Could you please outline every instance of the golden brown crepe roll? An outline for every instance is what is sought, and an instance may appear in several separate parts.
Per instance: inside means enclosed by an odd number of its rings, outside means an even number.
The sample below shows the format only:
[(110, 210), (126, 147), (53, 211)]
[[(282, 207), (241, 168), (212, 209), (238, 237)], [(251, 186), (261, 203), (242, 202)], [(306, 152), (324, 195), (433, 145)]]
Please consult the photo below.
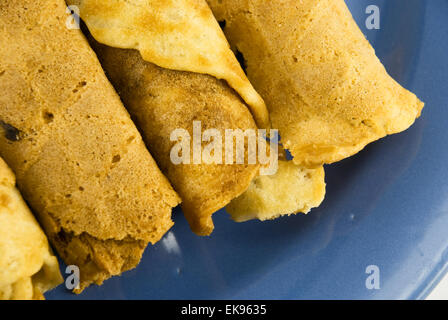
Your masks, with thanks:
[(80, 31), (67, 28), (66, 4), (61, 0), (5, 0), (0, 3), (0, 154), (15, 172), (19, 189), (36, 213), (50, 240), (66, 263), (80, 266), (81, 290), (91, 283), (100, 283), (104, 280), (136, 266), (148, 242), (157, 242), (172, 225), (171, 209), (179, 203), (179, 198), (158, 168), (146, 148), (139, 133), (105, 75), (93, 51)]
[[(208, 75), (164, 69), (143, 60), (138, 51), (112, 48), (94, 42), (93, 47), (96, 51), (109, 78), (119, 93), (125, 105), (140, 129), (149, 148), (160, 167), (182, 199), (182, 208), (192, 230), (199, 235), (209, 235), (213, 230), (212, 214), (223, 207), (246, 190), (252, 180), (258, 173), (259, 165), (237, 164), (232, 165), (220, 164), (174, 164), (170, 157), (171, 151), (178, 141), (171, 141), (170, 136), (173, 131), (180, 128), (186, 129), (193, 138), (193, 121), (200, 121), (202, 133), (209, 129), (217, 129), (224, 138), (226, 129), (258, 129), (247, 107), (234, 91), (225, 82)], [(191, 140), (191, 150), (193, 150), (193, 140)], [(203, 146), (209, 144), (204, 142)]]
[(297, 164), (312, 167), (337, 161), (357, 153), (369, 143), (390, 134), (406, 130), (420, 114), (423, 104), (416, 96), (403, 88), (389, 76), (370, 45), (356, 24), (343, 0), (287, 0), (277, 1), (255, 0), (207, 0), (218, 21), (225, 21), (225, 33), (233, 49), (241, 51), (247, 66), (248, 78), (267, 103), (273, 128), (279, 129), (283, 144), (292, 154)]
[(43, 293), (53, 288), (62, 282), (62, 277), (59, 271), (58, 261), (51, 251), (45, 235), (15, 187), (15, 177), (4, 161), (0, 157), (0, 300), (18, 300), (43, 299)]

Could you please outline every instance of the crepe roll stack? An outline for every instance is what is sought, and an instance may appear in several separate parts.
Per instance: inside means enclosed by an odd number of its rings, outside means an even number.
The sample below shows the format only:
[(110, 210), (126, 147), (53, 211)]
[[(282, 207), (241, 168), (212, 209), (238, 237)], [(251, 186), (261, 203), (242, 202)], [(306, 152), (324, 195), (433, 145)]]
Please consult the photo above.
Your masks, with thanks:
[[(192, 138), (194, 123), (200, 122), (200, 131), (217, 130), (223, 138), (227, 129), (255, 130), (259, 128), (269, 128), (269, 117), (264, 101), (254, 89), (241, 68), (212, 12), (204, 0), (161, 1), (157, 0), (149, 2), (137, 0), (131, 2), (119, 0), (112, 3), (106, 0), (69, 0), (69, 4), (78, 6), (81, 17), (85, 22), (91, 35), (91, 43), (107, 74), (142, 133), (151, 152), (181, 198), (183, 211), (193, 231), (200, 235), (209, 235), (213, 230), (212, 214), (236, 198), (243, 197), (246, 204), (249, 200), (244, 192), (256, 183), (260, 163), (248, 164), (248, 150), (246, 145), (246, 164), (208, 163), (191, 161), (187, 164), (174, 163), (170, 156), (177, 141), (172, 141), (170, 135), (176, 130), (185, 129)], [(276, 201), (278, 207), (266, 206), (262, 216), (253, 213), (256, 207), (250, 205), (252, 218), (274, 218), (285, 213), (305, 212), (321, 203), (325, 193), (323, 168), (304, 172), (301, 168), (281, 165), (275, 179), (267, 179), (272, 183), (282, 180), (281, 188), (266, 184), (261, 192), (265, 194), (275, 190), (270, 199)], [(281, 196), (289, 192), (294, 195), (286, 206), (282, 206)], [(299, 190), (288, 189), (287, 178), (293, 178)], [(239, 222), (239, 210), (233, 210), (232, 217)], [(240, 201), (236, 200), (233, 207), (238, 209)], [(209, 142), (203, 142), (201, 147), (205, 149)], [(250, 216), (242, 210), (245, 217)], [(225, 148), (222, 144), (224, 159)], [(190, 149), (194, 149), (193, 140)]]
[(158, 167), (146, 148), (139, 133), (112, 86), (108, 81), (94, 53), (80, 30), (67, 27), (68, 16), (64, 0), (5, 0), (0, 3), (0, 154), (16, 174), (18, 186), (24, 197), (36, 213), (51, 242), (66, 263), (80, 267), (81, 282), (78, 292), (92, 283), (101, 283), (106, 279), (136, 266), (147, 244), (157, 242), (173, 224), (170, 210), (179, 203), (180, 199)]

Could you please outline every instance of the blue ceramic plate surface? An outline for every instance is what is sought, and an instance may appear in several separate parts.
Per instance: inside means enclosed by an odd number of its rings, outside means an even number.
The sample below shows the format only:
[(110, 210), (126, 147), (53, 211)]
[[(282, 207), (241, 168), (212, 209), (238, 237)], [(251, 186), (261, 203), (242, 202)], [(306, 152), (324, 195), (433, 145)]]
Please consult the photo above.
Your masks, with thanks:
[[(409, 131), (376, 142), (354, 157), (327, 167), (327, 197), (322, 206), (307, 216), (299, 215), (264, 223), (255, 221), (239, 224), (233, 223), (224, 210), (214, 215), (216, 230), (210, 238), (199, 238), (191, 232), (180, 210), (174, 212), (175, 227), (157, 245), (148, 248), (138, 268), (105, 282), (101, 287), (93, 286), (77, 297), (61, 286), (46, 295), (50, 299), (383, 299), (424, 298), (444, 275), (448, 265), (448, 14), (448, 0), (352, 0), (347, 2), (353, 15), (389, 72), (398, 82), (418, 95), (426, 104), (423, 115)], [(365, 23), (367, 16), (365, 9), (372, 3), (381, 9), (381, 30), (367, 30)], [(380, 273), (380, 290), (366, 289), (366, 268), (371, 265), (378, 266)]]

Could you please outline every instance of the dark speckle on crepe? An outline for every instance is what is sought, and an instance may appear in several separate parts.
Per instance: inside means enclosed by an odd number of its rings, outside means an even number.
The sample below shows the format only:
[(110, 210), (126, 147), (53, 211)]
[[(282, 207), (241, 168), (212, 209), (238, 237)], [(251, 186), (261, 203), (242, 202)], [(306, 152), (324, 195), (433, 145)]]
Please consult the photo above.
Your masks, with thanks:
[(218, 21), (219, 24), (222, 30), (223, 29), (226, 27), (226, 20), (222, 20)]
[(0, 125), (4, 130), (4, 134), (6, 138), (7, 139), (11, 141), (15, 142), (20, 140), (20, 130), (19, 130), (13, 126), (1, 120), (0, 121)]

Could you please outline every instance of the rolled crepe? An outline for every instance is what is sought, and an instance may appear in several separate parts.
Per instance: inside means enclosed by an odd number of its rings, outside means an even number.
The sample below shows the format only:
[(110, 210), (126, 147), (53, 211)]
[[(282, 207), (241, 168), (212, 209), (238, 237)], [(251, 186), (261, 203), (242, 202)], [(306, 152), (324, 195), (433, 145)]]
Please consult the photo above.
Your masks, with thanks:
[(19, 189), (36, 213), (50, 240), (66, 263), (80, 267), (81, 283), (77, 293), (93, 282), (99, 284), (106, 279), (136, 266), (148, 242), (156, 243), (173, 224), (170, 210), (179, 203), (179, 198), (159, 169), (146, 148), (139, 133), (105, 75), (93, 51), (80, 31), (67, 28), (66, 4), (61, 0), (7, 0), (0, 2), (0, 154), (16, 174)]
[[(178, 129), (187, 130), (191, 139), (188, 143), (191, 153), (193, 153), (193, 121), (200, 122), (201, 132), (214, 128), (224, 138), (226, 129), (258, 129), (247, 107), (229, 86), (225, 82), (208, 75), (165, 69), (143, 60), (139, 52), (135, 50), (119, 49), (93, 43), (92, 39), (92, 44), (109, 78), (119, 93), (125, 105), (140, 129), (147, 144), (160, 167), (182, 199), (182, 208), (193, 232), (199, 235), (209, 235), (214, 229), (212, 214), (223, 207), (246, 190), (252, 179), (258, 174), (259, 164), (241, 164), (226, 165), (222, 151), (222, 164), (193, 163), (193, 156), (190, 157), (189, 164), (175, 164), (171, 158), (171, 151), (179, 141), (170, 139), (171, 133)], [(201, 147), (206, 147), (210, 142), (202, 141)]]
[(276, 1), (254, 0), (207, 0), (217, 18), (225, 26), (224, 31), (232, 47), (243, 55), (250, 81), (266, 102), (273, 127), (279, 129), (283, 144), (292, 154), (297, 164), (309, 167), (316, 167), (325, 163), (332, 163), (357, 153), (369, 143), (390, 134), (401, 132), (409, 127), (421, 113), (424, 104), (413, 94), (403, 88), (389, 76), (370, 45), (356, 24), (343, 0), (294, 0)]
[(0, 300), (19, 300), (42, 299), (45, 292), (53, 288), (62, 282), (62, 277), (59, 271), (58, 261), (51, 251), (46, 237), (42, 230), (15, 187), (15, 177), (4, 161), (0, 157)]

